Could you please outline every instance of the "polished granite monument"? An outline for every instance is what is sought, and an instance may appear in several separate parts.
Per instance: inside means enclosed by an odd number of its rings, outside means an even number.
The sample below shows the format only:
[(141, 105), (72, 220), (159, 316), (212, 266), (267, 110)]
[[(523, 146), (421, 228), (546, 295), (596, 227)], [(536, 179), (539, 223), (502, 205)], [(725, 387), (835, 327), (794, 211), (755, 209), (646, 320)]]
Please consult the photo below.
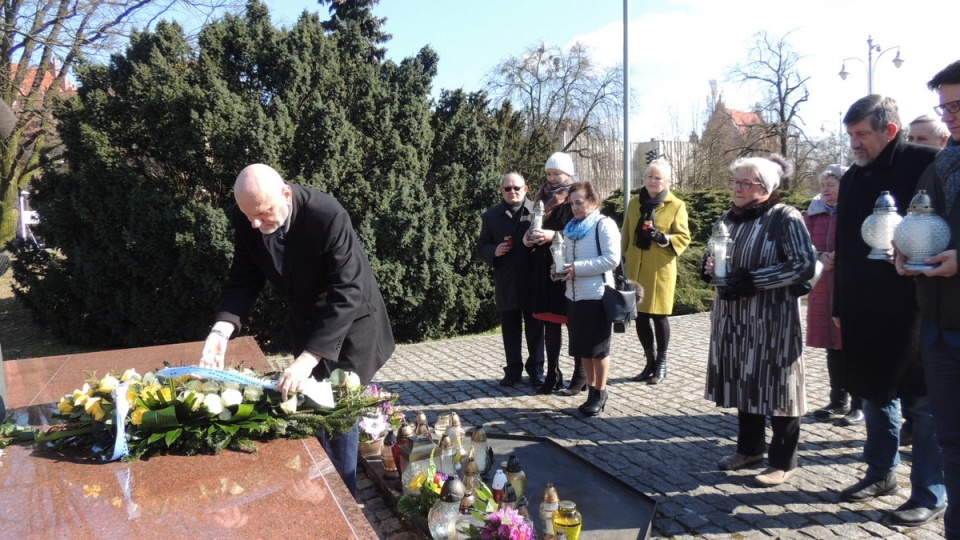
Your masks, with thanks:
[[(7, 538), (133, 538), (137, 536), (171, 538), (251, 538), (290, 537), (336, 539), (374, 539), (378, 537), (332, 465), (316, 438), (259, 442), (259, 451), (251, 454), (227, 450), (217, 455), (192, 456), (166, 455), (128, 463), (99, 461), (82, 450), (57, 451), (30, 445), (10, 445), (0, 456), (0, 531)], [(203, 346), (202, 342), (4, 362), (8, 412), (21, 424), (45, 427), (57, 421), (51, 417), (61, 396), (81, 386), (92, 370), (100, 377), (112, 370), (136, 369), (141, 373), (162, 368), (164, 360), (174, 366), (196, 364)], [(254, 340), (248, 337), (231, 341), (226, 362), (266, 372), (272, 369)]]

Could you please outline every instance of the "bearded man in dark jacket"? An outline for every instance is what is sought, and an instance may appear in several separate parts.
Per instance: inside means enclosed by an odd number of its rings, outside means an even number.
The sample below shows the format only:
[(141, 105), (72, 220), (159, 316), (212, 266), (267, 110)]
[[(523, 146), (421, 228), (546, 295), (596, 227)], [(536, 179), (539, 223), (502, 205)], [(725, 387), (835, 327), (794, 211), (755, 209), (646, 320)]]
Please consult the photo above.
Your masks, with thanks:
[(903, 140), (897, 106), (893, 99), (871, 94), (854, 103), (843, 118), (856, 161), (843, 176), (838, 196), (834, 310), (835, 322), (840, 326), (844, 352), (845, 379), (850, 393), (863, 399), (867, 433), (863, 454), (867, 467), (865, 478), (841, 492), (841, 499), (850, 502), (862, 501), (898, 491), (895, 468), (899, 463), (900, 413), (913, 420), (913, 459), (911, 471), (911, 495), (908, 501), (892, 513), (892, 521), (897, 525), (918, 526), (943, 514), (945, 494), (940, 452), (937, 442), (919, 354), (919, 315), (913, 281), (900, 276), (888, 261), (867, 259), (870, 249), (861, 236), (862, 222), (871, 215), (880, 192), (887, 191), (895, 198), (900, 213), (904, 215), (920, 176), (937, 154), (934, 148), (916, 145)]

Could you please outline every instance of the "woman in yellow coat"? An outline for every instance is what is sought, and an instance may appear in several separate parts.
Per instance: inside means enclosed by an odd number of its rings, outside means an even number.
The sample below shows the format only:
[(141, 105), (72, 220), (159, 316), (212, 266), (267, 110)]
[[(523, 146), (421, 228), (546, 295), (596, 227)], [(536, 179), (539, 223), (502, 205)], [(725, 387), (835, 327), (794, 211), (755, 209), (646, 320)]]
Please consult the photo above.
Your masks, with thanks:
[(626, 261), (625, 272), (627, 277), (639, 283), (644, 289), (643, 301), (638, 305), (637, 333), (645, 354), (646, 366), (634, 380), (645, 381), (649, 384), (658, 384), (665, 378), (670, 329), (667, 317), (673, 310), (677, 273), (677, 259), (691, 242), (685, 203), (668, 190), (672, 175), (672, 168), (664, 158), (657, 158), (650, 163), (645, 171), (644, 188), (630, 200), (626, 220), (621, 231), (622, 252)]

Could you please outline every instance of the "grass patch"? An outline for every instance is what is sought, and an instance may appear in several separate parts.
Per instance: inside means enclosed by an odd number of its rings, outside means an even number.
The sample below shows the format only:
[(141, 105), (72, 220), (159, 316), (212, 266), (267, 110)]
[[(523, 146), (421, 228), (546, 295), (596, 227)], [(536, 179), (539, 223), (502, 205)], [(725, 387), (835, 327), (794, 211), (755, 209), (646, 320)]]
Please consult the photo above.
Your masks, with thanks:
[(31, 314), (14, 295), (12, 288), (14, 281), (12, 271), (7, 271), (0, 279), (0, 344), (3, 360), (21, 359), (89, 352), (93, 349), (67, 344), (55, 338), (53, 334), (35, 322)]

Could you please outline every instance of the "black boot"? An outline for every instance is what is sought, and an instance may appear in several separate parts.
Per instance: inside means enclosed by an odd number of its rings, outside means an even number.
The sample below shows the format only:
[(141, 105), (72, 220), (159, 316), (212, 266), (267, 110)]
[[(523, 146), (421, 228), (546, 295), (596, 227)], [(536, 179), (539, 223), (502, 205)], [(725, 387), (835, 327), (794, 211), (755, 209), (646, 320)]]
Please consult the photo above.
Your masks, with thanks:
[(592, 403), (597, 399), (595, 394), (599, 393), (595, 387), (589, 386), (588, 389), (588, 395), (587, 400), (578, 407), (578, 410), (583, 413), (586, 407)]
[(645, 360), (646, 358), (646, 364), (643, 370), (632, 380), (639, 382), (643, 382), (649, 380), (654, 374), (656, 365), (653, 350), (644, 350)]
[(842, 389), (836, 389), (832, 388), (830, 391), (830, 401), (826, 407), (817, 410), (813, 412), (813, 417), (822, 421), (827, 421), (839, 416), (843, 416), (850, 412), (850, 408), (848, 405), (849, 394)]
[(563, 389), (562, 373), (559, 368), (558, 359), (551, 362), (548, 358), (547, 374), (543, 384), (535, 393), (543, 395), (551, 394), (555, 391)]
[(591, 417), (599, 415), (604, 409), (608, 396), (607, 390), (600, 390), (593, 388), (590, 389), (594, 392), (592, 401), (588, 400), (581, 409), (581, 412), (586, 416)]
[(647, 381), (647, 385), (655, 385), (660, 383), (665, 379), (667, 372), (667, 358), (666, 351), (662, 353), (658, 353), (653, 376)]
[(587, 389), (587, 384), (585, 370), (581, 358), (575, 356), (574, 361), (574, 370), (568, 387), (562, 393), (569, 396), (577, 395)]

